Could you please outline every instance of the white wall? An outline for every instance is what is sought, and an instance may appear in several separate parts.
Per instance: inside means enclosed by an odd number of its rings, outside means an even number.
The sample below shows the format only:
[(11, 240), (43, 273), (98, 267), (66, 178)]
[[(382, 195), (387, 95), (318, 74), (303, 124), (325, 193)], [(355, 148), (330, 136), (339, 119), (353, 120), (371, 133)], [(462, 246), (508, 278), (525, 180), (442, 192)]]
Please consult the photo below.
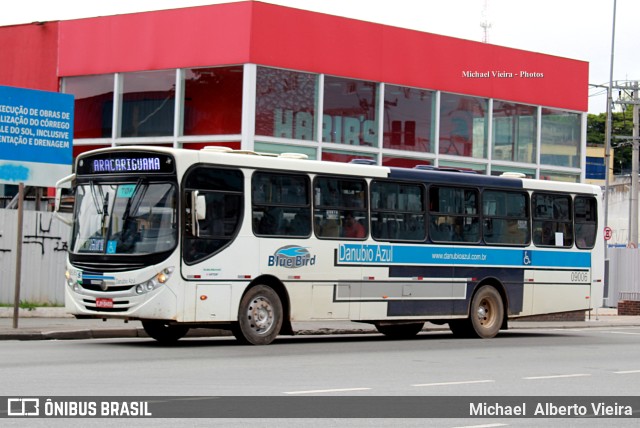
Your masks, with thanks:
[[(55, 218), (52, 212), (38, 212), (25, 210), (23, 221), (23, 238), (20, 300), (31, 303), (46, 303), (58, 305), (64, 305), (64, 274), (70, 228)], [(17, 231), (17, 210), (0, 209), (0, 304), (13, 304), (15, 291)]]

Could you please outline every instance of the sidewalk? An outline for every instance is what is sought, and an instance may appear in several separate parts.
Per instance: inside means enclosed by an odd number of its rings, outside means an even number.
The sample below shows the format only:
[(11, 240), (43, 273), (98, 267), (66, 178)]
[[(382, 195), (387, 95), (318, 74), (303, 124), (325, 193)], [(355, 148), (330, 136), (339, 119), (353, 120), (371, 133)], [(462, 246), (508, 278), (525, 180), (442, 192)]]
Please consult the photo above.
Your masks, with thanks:
[[(126, 322), (122, 320), (83, 319), (79, 320), (65, 313), (65, 308), (37, 308), (31, 311), (20, 309), (17, 328), (13, 328), (13, 308), (0, 308), (0, 340), (47, 340), (117, 338), (148, 337), (139, 321)], [(591, 318), (584, 321), (510, 321), (509, 326), (510, 330), (523, 329), (546, 329), (616, 327), (640, 326), (640, 316), (618, 316), (616, 308), (600, 308), (597, 313), (593, 311)], [(296, 335), (359, 334), (378, 333), (373, 325), (341, 321), (320, 321), (316, 322), (293, 322), (293, 328)], [(195, 329), (190, 331), (189, 336), (205, 337), (230, 336), (229, 331), (216, 329)], [(423, 331), (449, 331), (448, 327), (426, 323)]]

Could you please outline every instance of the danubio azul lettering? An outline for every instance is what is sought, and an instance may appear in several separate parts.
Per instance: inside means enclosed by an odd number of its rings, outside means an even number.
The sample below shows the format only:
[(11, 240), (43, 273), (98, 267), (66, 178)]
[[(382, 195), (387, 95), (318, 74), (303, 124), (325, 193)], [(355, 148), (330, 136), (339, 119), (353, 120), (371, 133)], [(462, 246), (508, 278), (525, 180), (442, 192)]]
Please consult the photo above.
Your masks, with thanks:
[(138, 171), (142, 172), (147, 171), (159, 171), (161, 168), (160, 163), (160, 159), (156, 157), (150, 158), (134, 158), (112, 159), (98, 159), (93, 161), (93, 172), (127, 172), (131, 171), (133, 172)]
[(338, 261), (344, 263), (389, 263), (393, 262), (393, 247), (388, 245), (369, 245), (345, 244), (339, 246), (339, 250)]

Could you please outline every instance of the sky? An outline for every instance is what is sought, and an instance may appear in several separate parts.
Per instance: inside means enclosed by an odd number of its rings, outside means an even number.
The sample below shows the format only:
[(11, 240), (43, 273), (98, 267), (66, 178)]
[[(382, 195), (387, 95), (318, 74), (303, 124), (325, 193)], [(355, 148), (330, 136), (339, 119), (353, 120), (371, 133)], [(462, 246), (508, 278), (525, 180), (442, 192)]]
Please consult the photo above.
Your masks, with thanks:
[[(265, 0), (264, 2), (454, 37), (481, 42), (485, 39), (485, 32), (480, 23), (490, 23), (486, 33), (486, 41), (492, 44), (580, 60), (589, 62), (589, 85), (608, 85), (611, 66), (614, 0)], [(0, 26), (29, 23), (39, 21), (53, 21), (232, 2), (229, 0), (84, 0), (20, 0), (4, 5), (0, 13)], [(636, 0), (616, 0), (616, 8), (613, 80), (620, 83), (632, 80), (640, 80), (640, 56), (637, 51), (640, 28), (637, 23), (640, 16), (640, 2)], [(589, 88), (589, 113), (598, 114), (606, 111), (606, 92), (604, 88)]]

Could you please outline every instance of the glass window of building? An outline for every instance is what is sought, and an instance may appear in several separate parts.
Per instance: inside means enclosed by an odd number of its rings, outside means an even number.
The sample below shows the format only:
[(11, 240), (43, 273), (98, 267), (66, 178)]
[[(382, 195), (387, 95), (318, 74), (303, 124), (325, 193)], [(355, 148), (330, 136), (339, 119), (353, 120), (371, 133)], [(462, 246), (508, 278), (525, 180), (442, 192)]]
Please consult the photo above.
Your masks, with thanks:
[(317, 75), (292, 71), (262, 67), (258, 67), (257, 72), (256, 95), (256, 135), (311, 141), (315, 140), (315, 122), (317, 85), (318, 79)]
[(322, 142), (361, 146), (378, 147), (378, 117), (377, 113), (378, 95), (378, 87), (377, 83), (336, 77), (326, 76), (324, 80), (324, 104), (322, 130)]
[(561, 173), (563, 172), (545, 170), (541, 170), (539, 179), (546, 180), (557, 181), (577, 183), (580, 182), (580, 178), (579, 174)]
[(508, 166), (492, 165), (491, 170), (491, 176), (499, 176), (510, 173), (514, 174), (523, 174), (527, 178), (535, 178), (536, 174), (535, 169), (519, 168)]
[(278, 143), (269, 143), (257, 141), (254, 144), (254, 151), (261, 153), (279, 154), (286, 153), (293, 153), (306, 155), (310, 160), (315, 160), (317, 157), (317, 149), (314, 147), (308, 147), (296, 145), (290, 145)]
[(540, 160), (541, 164), (576, 168), (580, 167), (581, 118), (580, 114), (557, 110), (542, 108), (541, 131), (541, 149)]
[(383, 166), (399, 167), (408, 168), (413, 168), (420, 165), (426, 166), (433, 166), (433, 160), (418, 159), (410, 158), (406, 158), (394, 156), (383, 156), (382, 163)]
[(217, 142), (181, 142), (182, 148), (193, 150), (200, 150), (206, 147), (225, 147), (229, 148), (233, 150), (241, 150), (241, 145), (240, 141), (231, 141), (221, 142), (215, 141)]
[(440, 161), (438, 167), (441, 168), (446, 168), (458, 170), (464, 172), (474, 172), (480, 174), (486, 174), (486, 170), (487, 166), (484, 164), (478, 164), (463, 162)]
[(129, 73), (123, 74), (122, 113), (121, 120), (121, 137), (129, 137), (172, 136), (174, 120), (176, 71), (172, 70)]
[(75, 100), (74, 107), (74, 139), (89, 138), (110, 138), (112, 134), (114, 87), (114, 74), (103, 75), (69, 77), (64, 79), (63, 84), (65, 93), (74, 95)]
[(184, 110), (184, 125), (183, 134), (187, 136), (198, 135), (240, 134), (241, 129), (242, 94), (243, 82), (243, 66), (233, 66), (231, 67), (197, 68), (185, 70), (184, 85), (185, 89)]
[(440, 116), (439, 154), (441, 154), (480, 158), (486, 158), (487, 132), (487, 118), (488, 100), (474, 97), (445, 93), (441, 94)]
[(433, 113), (434, 93), (426, 90), (392, 85), (385, 85), (383, 133), (383, 148), (424, 152), (433, 152), (434, 148), (433, 139)]
[(506, 102), (496, 100), (493, 104), (493, 120), (492, 143), (493, 150), (492, 159), (531, 163), (535, 163), (536, 159), (537, 107)]
[(341, 162), (345, 163), (353, 161), (361, 160), (365, 160), (377, 163), (377, 156), (374, 154), (360, 152), (350, 151), (343, 151), (331, 150), (323, 149), (322, 154), (322, 160), (324, 161)]

